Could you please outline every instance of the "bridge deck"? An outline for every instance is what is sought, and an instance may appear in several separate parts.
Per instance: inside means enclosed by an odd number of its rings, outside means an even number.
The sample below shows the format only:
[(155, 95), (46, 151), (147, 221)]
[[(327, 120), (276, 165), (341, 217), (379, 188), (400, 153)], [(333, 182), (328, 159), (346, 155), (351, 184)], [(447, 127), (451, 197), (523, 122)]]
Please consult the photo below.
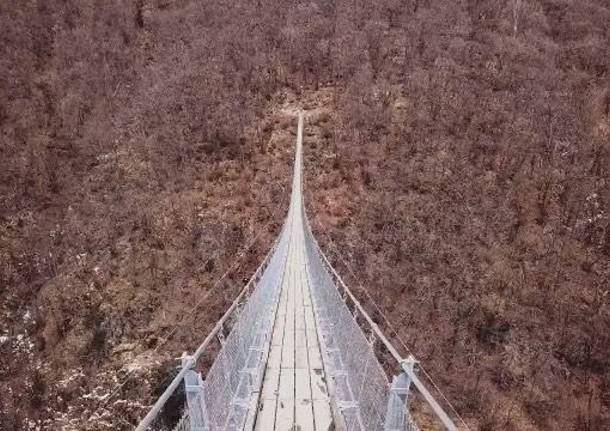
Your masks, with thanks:
[(285, 270), (275, 317), (271, 345), (260, 398), (255, 430), (260, 431), (286, 431), (296, 429), (303, 431), (328, 431), (332, 423), (329, 399), (322, 359), (315, 315), (307, 272), (307, 261), (305, 249), (303, 215), (301, 211), (301, 162), (300, 151), (302, 135), (302, 119), (300, 119), (292, 196), (287, 225), (284, 235), (289, 235), (290, 239)]

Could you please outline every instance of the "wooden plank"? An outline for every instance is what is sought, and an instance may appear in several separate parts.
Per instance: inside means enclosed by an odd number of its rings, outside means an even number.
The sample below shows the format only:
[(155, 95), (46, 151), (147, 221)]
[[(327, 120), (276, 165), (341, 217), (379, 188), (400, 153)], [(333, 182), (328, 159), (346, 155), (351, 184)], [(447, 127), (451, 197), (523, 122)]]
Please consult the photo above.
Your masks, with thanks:
[(328, 400), (328, 392), (327, 388), (326, 381), (323, 370), (311, 370), (314, 371), (310, 374), (311, 378), (311, 384), (312, 398), (315, 400)]
[(282, 345), (283, 335), (283, 323), (281, 329), (280, 327), (276, 328), (278, 330), (274, 330), (273, 333), (271, 343), (272, 346), (280, 346)]
[(318, 345), (308, 348), (308, 353), (309, 367), (312, 372), (316, 372), (320, 374), (324, 373), (323, 372), (323, 368), (321, 354)]
[(272, 345), (271, 348), (267, 364), (267, 368), (280, 368), (281, 364), (282, 354), (281, 345)]
[(308, 308), (305, 313), (305, 320), (307, 328), (314, 328), (316, 327), (316, 323), (313, 311), (311, 308)]
[(274, 430), (281, 431), (292, 431), (294, 423), (294, 399), (287, 400), (283, 400), (279, 399), (277, 405), (275, 426)]
[(278, 398), (285, 401), (294, 399), (295, 384), (295, 380), (294, 369), (280, 369), (280, 378), (279, 385)]
[(276, 403), (276, 399), (274, 397), (273, 399), (261, 400), (259, 404), (259, 410), (257, 415), (256, 422), (255, 431), (267, 431), (275, 429)]
[(307, 343), (308, 347), (318, 346), (319, 345), (318, 341), (318, 337), (316, 329), (308, 327), (306, 331), (306, 333)]
[(295, 350), (295, 369), (304, 369), (309, 370), (310, 366), (309, 365), (309, 353), (307, 348), (303, 347), (296, 347)]
[(307, 328), (307, 326), (304, 313), (299, 313), (296, 318), (295, 327), (297, 331), (305, 331)]
[(304, 431), (315, 431), (314, 420), (313, 404), (311, 399), (297, 399), (295, 402), (295, 430)]
[(294, 314), (292, 313), (288, 313), (287, 316), (285, 324), (285, 330), (290, 332), (294, 332), (295, 328)]
[(318, 400), (313, 400), (313, 408), (315, 420), (315, 431), (328, 431), (334, 429), (334, 424), (328, 401)]
[(282, 349), (281, 368), (294, 368), (295, 358), (294, 333), (286, 330), (283, 340)]
[(295, 397), (297, 400), (304, 399), (308, 399), (312, 398), (311, 390), (310, 385), (310, 376), (309, 369), (295, 369)]
[(278, 394), (279, 383), (280, 377), (280, 368), (267, 368), (264, 379), (261, 394), (261, 399), (275, 399)]
[(306, 348), (307, 346), (306, 335), (306, 331), (302, 329), (298, 329), (294, 331), (294, 338), (295, 336), (294, 347), (297, 348)]

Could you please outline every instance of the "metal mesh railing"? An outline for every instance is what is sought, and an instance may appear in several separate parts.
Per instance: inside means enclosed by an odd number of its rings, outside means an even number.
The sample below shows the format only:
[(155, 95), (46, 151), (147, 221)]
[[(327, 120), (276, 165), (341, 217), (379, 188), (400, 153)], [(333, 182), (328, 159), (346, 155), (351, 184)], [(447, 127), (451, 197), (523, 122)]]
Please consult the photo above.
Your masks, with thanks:
[[(271, 336), (271, 332), (277, 306), (286, 258), (289, 236), (284, 234), (284, 229), (269, 253), (238, 297), (192, 356), (183, 358), (183, 365), (179, 372), (145, 418), (139, 424), (136, 431), (191, 431), (193, 420), (190, 416), (188, 407), (185, 403), (188, 398), (184, 385), (193, 369), (197, 369), (199, 360), (215, 339), (220, 343), (220, 349), (200, 388), (197, 409), (203, 408), (197, 422), (202, 422), (201, 418), (205, 417), (206, 431), (235, 430), (243, 428), (249, 414), (255, 415), (256, 404), (251, 402), (251, 394), (260, 388)], [(224, 332), (229, 329), (228, 336)]]
[(311, 232), (307, 231), (305, 235), (305, 244), (308, 258), (310, 279), (318, 322), (322, 336), (323, 350), (326, 354), (327, 374), (331, 380), (338, 409), (342, 413), (345, 428), (349, 431), (371, 431), (382, 430), (389, 393), (389, 381), (374, 352), (370, 342), (362, 331), (338, 290), (334, 284), (330, 274), (326, 269)]
[[(420, 431), (411, 413), (408, 400), (414, 397), (424, 406), (427, 429), (457, 431), (457, 427), (427, 389), (418, 376), (414, 357), (402, 358), (368, 314), (331, 265), (316, 241), (303, 208), (303, 218), (305, 222), (305, 245), (308, 258), (308, 270), (314, 298), (317, 317), (321, 331), (325, 362), (332, 386), (335, 416), (339, 423), (338, 429), (350, 431)], [(383, 367), (380, 361), (383, 356), (387, 359)], [(388, 376), (393, 376), (391, 383)]]
[(271, 332), (279, 295), (286, 257), (288, 240), (287, 235), (282, 235), (276, 249), (258, 283), (256, 288), (239, 313), (239, 317), (227, 338), (223, 341), (221, 350), (206, 376), (205, 383), (205, 397), (210, 431), (242, 429), (249, 411), (257, 406), (252, 404), (251, 394), (261, 386)]

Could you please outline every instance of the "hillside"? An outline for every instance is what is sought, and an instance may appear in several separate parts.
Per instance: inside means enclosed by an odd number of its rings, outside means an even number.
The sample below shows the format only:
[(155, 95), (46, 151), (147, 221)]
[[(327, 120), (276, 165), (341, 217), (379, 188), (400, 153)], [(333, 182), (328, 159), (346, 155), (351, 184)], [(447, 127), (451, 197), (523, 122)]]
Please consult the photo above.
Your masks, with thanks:
[[(307, 207), (320, 243), (385, 331), (417, 356), (473, 430), (610, 430), (610, 311), (608, 305), (610, 267), (610, 6), (605, 0), (462, 1), (288, 2), (121, 0), (103, 2), (64, 0), (0, 3), (0, 283), (0, 383), (0, 428), (8, 430), (84, 430), (129, 429), (164, 383), (185, 346), (195, 347), (266, 253), (285, 215), (293, 147), (294, 109), (308, 110), (305, 145)], [(229, 277), (215, 284), (231, 268)]]

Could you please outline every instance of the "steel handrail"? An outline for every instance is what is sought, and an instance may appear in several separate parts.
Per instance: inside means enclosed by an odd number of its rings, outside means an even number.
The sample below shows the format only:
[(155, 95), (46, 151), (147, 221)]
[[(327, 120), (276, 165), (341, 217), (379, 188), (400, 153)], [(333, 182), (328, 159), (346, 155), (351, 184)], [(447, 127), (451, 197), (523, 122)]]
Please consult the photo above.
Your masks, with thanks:
[(318, 253), (322, 258), (325, 265), (340, 285), (344, 292), (347, 294), (354, 305), (371, 328), (377, 338), (383, 345), (402, 369), (409, 377), (412, 383), (430, 406), (445, 428), (449, 431), (458, 431), (457, 427), (416, 374), (413, 368), (407, 365), (415, 360), (412, 356), (409, 358), (403, 358), (398, 351), (382, 332), (377, 324), (372, 319), (356, 297), (330, 263), (328, 259), (322, 250), (311, 230), (311, 226), (307, 217), (305, 207), (303, 206), (303, 211), (309, 236), (316, 248)]
[(231, 316), (249, 290), (254, 280), (262, 271), (275, 251), (278, 244), (281, 232), (264, 258), (264, 259), (248, 282), (240, 292), (231, 305), (223, 315), (217, 322), (211, 331), (191, 356), (187, 356), (184, 361), (180, 371), (174, 378), (152, 407), (144, 418), (140, 422), (134, 431), (145, 431), (157, 417), (168, 400), (182, 381), (186, 373), (196, 364), (211, 342), (221, 331), (225, 323)]

